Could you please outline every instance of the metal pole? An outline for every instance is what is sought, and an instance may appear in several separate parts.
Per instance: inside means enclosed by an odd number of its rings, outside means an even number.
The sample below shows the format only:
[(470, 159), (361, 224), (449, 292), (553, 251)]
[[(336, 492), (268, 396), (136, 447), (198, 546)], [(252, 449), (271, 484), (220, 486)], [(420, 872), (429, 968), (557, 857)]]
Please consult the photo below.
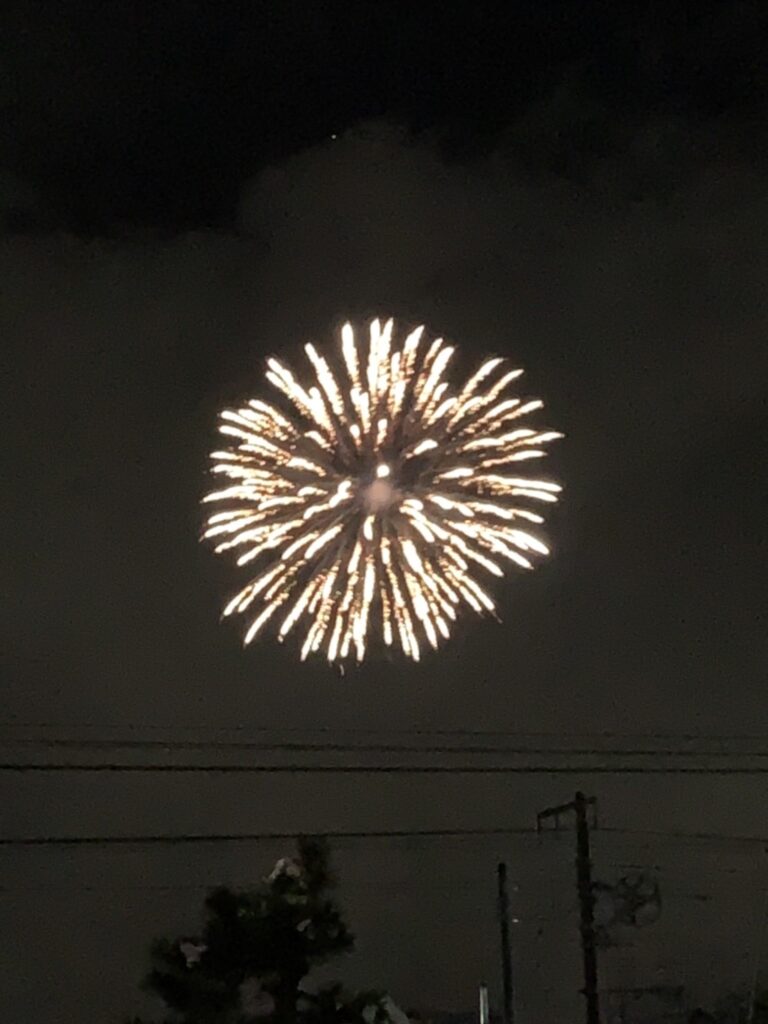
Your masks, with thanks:
[(514, 1017), (513, 1000), (513, 984), (509, 916), (509, 904), (506, 863), (500, 862), (497, 869), (498, 887), (498, 906), (502, 968), (503, 994), (503, 1018), (504, 1024), (513, 1024)]
[(577, 848), (576, 864), (578, 893), (580, 906), (580, 924), (584, 979), (584, 994), (586, 1002), (586, 1024), (599, 1024), (599, 1005), (596, 950), (594, 927), (594, 897), (592, 883), (589, 830), (587, 818), (587, 800), (582, 792), (577, 792), (573, 806), (576, 818)]
[(479, 1024), (490, 1024), (489, 999), (488, 986), (484, 983), (479, 986)]
[[(766, 885), (762, 905), (762, 915), (759, 925), (759, 934), (754, 958), (752, 984), (751, 983), (747, 1020), (747, 1024), (752, 1024), (755, 1014), (762, 959), (768, 927), (768, 885)], [(768, 853), (768, 848), (764, 848), (763, 854)]]

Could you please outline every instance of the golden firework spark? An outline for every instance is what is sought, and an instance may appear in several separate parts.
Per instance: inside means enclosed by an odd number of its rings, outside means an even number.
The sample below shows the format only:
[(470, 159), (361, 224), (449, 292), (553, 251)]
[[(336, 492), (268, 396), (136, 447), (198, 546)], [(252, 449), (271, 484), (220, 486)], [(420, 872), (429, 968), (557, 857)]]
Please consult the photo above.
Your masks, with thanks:
[(280, 361), (269, 358), (266, 378), (283, 395), (282, 409), (259, 399), (221, 414), (220, 432), (229, 439), (229, 447), (212, 453), (213, 471), (226, 484), (203, 499), (223, 507), (208, 518), (204, 538), (215, 539), (217, 552), (233, 551), (240, 567), (254, 563), (258, 572), (223, 610), (249, 615), (246, 644), (272, 619), (281, 640), (294, 628), (303, 628), (302, 658), (322, 650), (330, 662), (354, 656), (361, 662), (371, 639), (378, 639), (418, 661), (424, 642), (437, 649), (464, 603), (477, 613), (494, 612), (494, 601), (478, 580), (483, 573), (503, 577), (503, 561), (530, 570), (533, 557), (549, 551), (530, 526), (544, 521), (529, 505), (556, 502), (559, 485), (520, 473), (516, 463), (544, 456), (543, 445), (564, 435), (519, 424), (543, 403), (508, 396), (508, 387), (523, 371), (506, 369), (502, 358), (486, 360), (460, 390), (443, 377), (455, 349), (438, 339), (426, 344), (422, 326), (409, 333), (400, 348), (393, 343), (393, 322), (376, 320), (370, 324), (367, 353), (358, 346), (350, 323), (341, 328), (341, 357), (336, 368), (309, 343), (305, 348), (315, 379), (306, 389)]

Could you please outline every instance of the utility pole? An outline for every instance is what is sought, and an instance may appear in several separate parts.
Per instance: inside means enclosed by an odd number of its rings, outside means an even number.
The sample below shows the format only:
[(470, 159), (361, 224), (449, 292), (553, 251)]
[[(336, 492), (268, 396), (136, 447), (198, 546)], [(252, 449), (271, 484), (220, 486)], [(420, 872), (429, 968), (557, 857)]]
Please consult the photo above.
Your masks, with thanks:
[(479, 1024), (490, 1024), (489, 994), (488, 987), (485, 983), (481, 983), (479, 987)]
[(497, 869), (498, 891), (498, 909), (502, 966), (503, 996), (503, 1018), (504, 1024), (513, 1024), (514, 1015), (513, 1002), (513, 984), (509, 916), (509, 902), (507, 878), (507, 863), (500, 862)]
[(600, 1024), (596, 947), (594, 925), (594, 900), (589, 828), (587, 809), (597, 805), (594, 797), (587, 798), (582, 792), (576, 792), (573, 802), (545, 809), (537, 815), (537, 831), (541, 833), (544, 820), (554, 819), (555, 829), (559, 828), (560, 817), (568, 813), (575, 814), (576, 834), (576, 859), (577, 887), (580, 909), (580, 925), (584, 986), (582, 991), (586, 1004), (586, 1024)]
[[(763, 957), (766, 938), (768, 931), (768, 886), (766, 884), (762, 904), (762, 914), (759, 923), (759, 934), (754, 958), (752, 983), (750, 990), (749, 1004), (747, 1016), (747, 1024), (753, 1024), (755, 1014), (760, 972)], [(764, 855), (768, 854), (768, 846), (762, 850)]]

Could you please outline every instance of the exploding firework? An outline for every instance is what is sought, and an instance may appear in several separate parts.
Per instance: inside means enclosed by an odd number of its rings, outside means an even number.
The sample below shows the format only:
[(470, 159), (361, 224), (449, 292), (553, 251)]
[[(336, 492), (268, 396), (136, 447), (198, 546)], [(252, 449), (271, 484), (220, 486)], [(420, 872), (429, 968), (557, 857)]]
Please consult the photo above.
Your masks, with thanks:
[(351, 324), (341, 328), (341, 354), (330, 362), (309, 343), (305, 348), (315, 380), (306, 389), (280, 361), (269, 358), (266, 378), (282, 395), (279, 407), (258, 399), (221, 414), (220, 430), (231, 446), (212, 454), (213, 471), (226, 484), (203, 499), (223, 508), (208, 518), (204, 537), (216, 540), (216, 552), (233, 551), (239, 566), (254, 565), (257, 573), (225, 607), (224, 614), (248, 614), (247, 645), (271, 619), (281, 640), (294, 628), (303, 630), (302, 659), (321, 650), (331, 662), (353, 656), (361, 662), (371, 641), (398, 646), (416, 661), (425, 642), (436, 649), (464, 604), (477, 613), (494, 612), (494, 601), (478, 580), (485, 574), (503, 577), (502, 561), (530, 570), (533, 558), (549, 551), (528, 525), (544, 521), (530, 506), (557, 501), (558, 484), (521, 474), (516, 464), (543, 456), (542, 445), (563, 435), (520, 425), (519, 421), (543, 404), (508, 396), (508, 387), (523, 371), (505, 369), (502, 358), (488, 359), (462, 387), (455, 389), (444, 376), (454, 350), (440, 339), (425, 343), (423, 327), (410, 332), (399, 348), (393, 342), (393, 321), (370, 323), (367, 353), (357, 344)]

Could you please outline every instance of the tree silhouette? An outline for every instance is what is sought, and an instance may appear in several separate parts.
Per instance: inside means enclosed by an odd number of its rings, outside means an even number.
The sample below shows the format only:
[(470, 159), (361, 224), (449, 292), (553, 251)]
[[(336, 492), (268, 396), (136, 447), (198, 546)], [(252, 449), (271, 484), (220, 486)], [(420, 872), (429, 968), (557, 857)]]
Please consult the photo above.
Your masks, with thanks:
[(313, 968), (352, 949), (354, 940), (332, 895), (334, 881), (330, 872), (327, 845), (322, 841), (307, 838), (299, 841), (297, 857), (279, 859), (272, 872), (257, 889), (242, 892), (220, 887), (210, 893), (205, 902), (205, 922), (200, 936), (158, 940), (152, 947), (152, 967), (144, 985), (162, 998), (171, 1014), (165, 1019), (176, 1024), (242, 1024), (259, 1018), (270, 1024), (372, 1024), (390, 1019), (383, 993), (369, 992), (350, 995), (337, 984), (310, 993), (301, 984)]

